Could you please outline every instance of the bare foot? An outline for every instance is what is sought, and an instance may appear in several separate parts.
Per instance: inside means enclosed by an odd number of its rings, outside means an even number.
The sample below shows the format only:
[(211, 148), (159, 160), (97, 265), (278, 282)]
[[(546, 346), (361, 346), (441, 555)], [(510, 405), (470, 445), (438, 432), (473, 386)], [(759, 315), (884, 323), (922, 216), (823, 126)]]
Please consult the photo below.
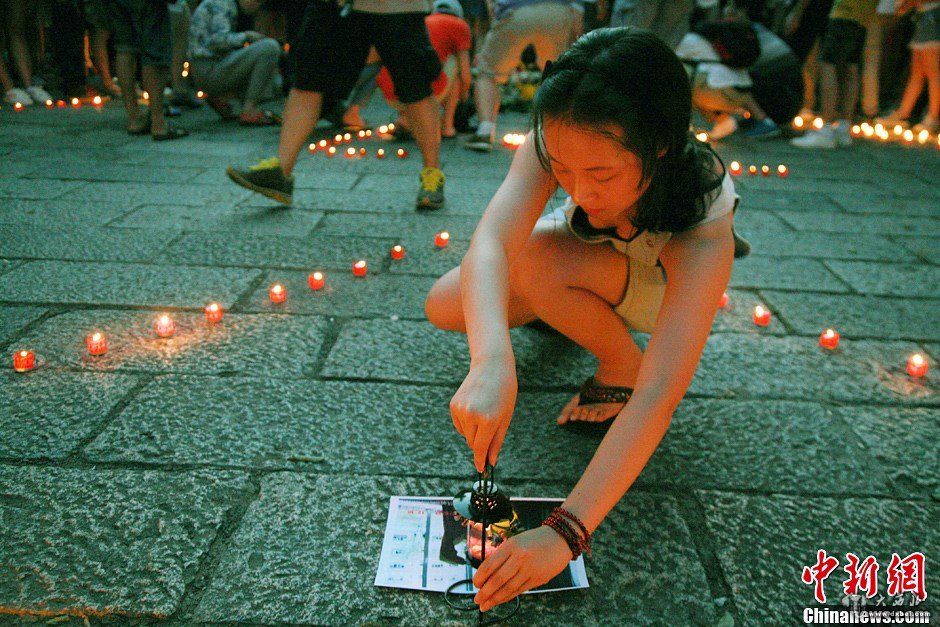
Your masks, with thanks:
[(622, 410), (626, 403), (595, 403), (579, 406), (580, 394), (575, 394), (571, 401), (563, 408), (557, 422), (560, 426), (569, 422), (587, 422), (600, 423), (615, 417)]

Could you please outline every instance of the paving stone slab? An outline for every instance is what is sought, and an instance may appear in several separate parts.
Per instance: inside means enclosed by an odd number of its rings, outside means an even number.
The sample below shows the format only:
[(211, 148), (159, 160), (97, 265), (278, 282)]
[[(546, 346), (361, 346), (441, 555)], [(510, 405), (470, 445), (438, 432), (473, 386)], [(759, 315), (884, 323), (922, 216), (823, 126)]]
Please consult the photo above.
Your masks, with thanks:
[(0, 376), (0, 403), (5, 409), (0, 415), (0, 457), (19, 460), (34, 459), (58, 459), (68, 456), (79, 443), (96, 431), (107, 418), (109, 411), (127, 395), (137, 383), (136, 377), (54, 372), (41, 367), (48, 353), (37, 351), (37, 358), (41, 361), (39, 369), (24, 374), (5, 372)]
[[(354, 277), (350, 270), (323, 273), (328, 286), (316, 292), (310, 290), (308, 283), (308, 273), (286, 272), (273, 272), (269, 274), (269, 280), (258, 287), (248, 300), (243, 309), (247, 311), (314, 314), (348, 317), (376, 317), (402, 319), (425, 319), (424, 306), (425, 299), (435, 279), (430, 277), (395, 276), (388, 274), (370, 274), (365, 277)], [(269, 288), (275, 281), (287, 287), (288, 299), (282, 303), (272, 303), (269, 296)]]
[(0, 198), (33, 199), (41, 200), (61, 198), (67, 194), (70, 201), (75, 199), (74, 194), (86, 183), (73, 181), (61, 181), (49, 178), (37, 179), (0, 179)]
[(777, 214), (797, 230), (820, 232), (849, 234), (853, 237), (859, 234), (886, 234), (919, 236), (940, 234), (940, 219), (921, 216), (898, 216), (879, 214), (833, 214), (802, 212), (781, 212)]
[(343, 236), (366, 236), (399, 239), (407, 237), (425, 248), (434, 249), (434, 236), (441, 231), (448, 231), (453, 241), (470, 240), (479, 220), (475, 217), (439, 214), (402, 214), (348, 213), (344, 212), (327, 214), (317, 226), (316, 233)]
[[(835, 175), (830, 179), (817, 178), (813, 179), (795, 180), (773, 176), (749, 176), (738, 178), (749, 191), (763, 190), (773, 192), (788, 192), (795, 191), (819, 195), (816, 200), (812, 202), (813, 211), (820, 211), (819, 206), (827, 206), (829, 202), (826, 196), (838, 193), (846, 188), (848, 184)], [(867, 179), (850, 182), (851, 187), (855, 190), (872, 193), (883, 193), (887, 190), (885, 186)]]
[[(348, 322), (343, 328), (325, 363), (321, 374), (329, 377), (379, 379), (392, 381), (460, 384), (468, 372), (469, 358), (465, 335), (436, 329), (426, 322), (404, 321), (365, 320)], [(520, 386), (578, 386), (595, 370), (596, 362), (591, 355), (562, 336), (520, 327), (511, 331)]]
[(469, 247), (469, 242), (465, 240), (454, 240), (449, 243), (446, 248), (437, 248), (425, 238), (408, 237), (401, 240), (406, 252), (404, 259), (392, 262), (389, 267), (389, 271), (394, 274), (409, 274), (430, 276), (437, 278), (442, 276), (454, 268), (459, 266)]
[(134, 205), (116, 202), (75, 203), (68, 199), (57, 200), (4, 199), (0, 206), (0, 223), (11, 224), (29, 224), (43, 226), (65, 225), (69, 224), (82, 225), (87, 227), (105, 225), (131, 210)]
[(784, 235), (795, 231), (792, 227), (778, 217), (771, 211), (742, 206), (734, 215), (734, 224), (736, 231), (748, 238), (755, 233), (770, 232), (776, 233), (780, 232)]
[(761, 293), (776, 311), (796, 333), (813, 336), (830, 327), (835, 328), (844, 337), (860, 337), (880, 339), (940, 340), (940, 327), (937, 323), (937, 302), (932, 300), (814, 293), (810, 292), (794, 293), (763, 291)]
[(833, 237), (832, 233), (823, 233), (802, 231), (778, 232), (759, 230), (748, 230), (745, 236), (753, 246), (752, 254), (760, 256), (783, 257), (806, 257), (826, 259), (858, 259), (882, 261), (913, 261), (917, 258), (884, 236), (868, 234), (854, 234), (850, 237), (844, 238)]
[(836, 351), (828, 351), (819, 347), (815, 338), (797, 337), (751, 337), (734, 334), (714, 334), (709, 339), (688, 393), (729, 398), (758, 399), (833, 400), (857, 403), (879, 402), (909, 405), (938, 403), (940, 384), (935, 378), (912, 380), (905, 372), (906, 360), (911, 353), (921, 350), (916, 344), (904, 342), (856, 341), (843, 340)]
[(894, 264), (860, 261), (841, 261), (834, 260), (825, 262), (827, 266), (856, 290), (864, 294), (913, 297), (936, 298), (940, 293), (940, 266), (929, 266), (923, 263), (907, 264)]
[(0, 521), (0, 605), (15, 612), (66, 612), (95, 615), (168, 616), (174, 612), (231, 507), (250, 493), (246, 474), (224, 471), (167, 473), (147, 471), (68, 469), (49, 467), (0, 467)]
[[(643, 482), (701, 488), (732, 490), (788, 491), (825, 495), (847, 493), (872, 495), (893, 493), (884, 470), (866, 450), (860, 439), (850, 432), (838, 414), (816, 403), (765, 400), (745, 401), (685, 399), (674, 414), (669, 430), (641, 476)], [(928, 445), (923, 441), (918, 448), (923, 451)]]
[(11, 301), (27, 303), (69, 303), (131, 305), (166, 307), (204, 307), (208, 298), (213, 298), (227, 309), (244, 292), (260, 274), (258, 270), (179, 267), (57, 261), (32, 261), (24, 264), (0, 276), (0, 294)]
[(352, 262), (365, 258), (371, 271), (377, 273), (381, 271), (382, 263), (392, 245), (390, 241), (378, 238), (325, 236), (313, 235), (303, 238), (214, 231), (188, 233), (168, 247), (159, 257), (160, 262), (171, 264), (187, 264), (295, 269), (330, 269), (351, 271)]
[(737, 260), (734, 265), (730, 285), (736, 288), (803, 290), (820, 290), (835, 293), (845, 293), (851, 290), (820, 261), (806, 258), (778, 258), (767, 256), (760, 256), (756, 254)]
[(323, 213), (303, 210), (289, 210), (275, 207), (265, 208), (230, 206), (208, 206), (196, 208), (184, 206), (145, 205), (110, 223), (114, 226), (125, 227), (145, 227), (194, 231), (236, 231), (261, 235), (278, 235), (292, 237), (298, 237), (307, 235), (322, 221)]
[(33, 307), (16, 307), (0, 306), (0, 342), (4, 342), (20, 330), (39, 318), (46, 313), (45, 309)]
[(232, 184), (226, 186), (185, 184), (171, 185), (159, 183), (94, 182), (96, 183), (82, 183), (82, 187), (68, 194), (68, 200), (77, 204), (84, 204), (102, 201), (113, 203), (125, 203), (129, 208), (147, 204), (164, 204), (178, 206), (232, 206), (247, 198), (252, 192)]
[(936, 409), (862, 406), (834, 407), (834, 412), (860, 437), (900, 490), (899, 495), (903, 498), (929, 498), (931, 492), (940, 487), (940, 464), (936, 452), (936, 442), (940, 441), (940, 428)]
[[(296, 194), (302, 189), (304, 194), (313, 193), (322, 189), (347, 191), (352, 189), (359, 179), (359, 175), (352, 173), (324, 171), (313, 172), (299, 169), (295, 171), (294, 193)], [(228, 178), (224, 168), (215, 168), (196, 176), (191, 182), (195, 184), (216, 185), (220, 186), (233, 184)]]
[[(351, 192), (332, 190), (319, 190), (315, 193), (302, 191), (294, 195), (294, 207), (316, 210), (324, 210), (332, 212), (368, 212), (386, 214), (423, 215), (458, 215), (481, 216), (489, 199), (478, 196), (448, 194), (445, 207), (430, 214), (426, 212), (416, 212), (415, 203), (418, 185), (417, 180), (412, 191), (386, 190), (380, 194), (372, 192)], [(248, 206), (271, 207), (277, 204), (255, 194), (241, 204)]]
[[(407, 624), (458, 624), (467, 618), (448, 608), (439, 593), (419, 593), (373, 586), (391, 494), (450, 494), (456, 485), (439, 481), (372, 477), (301, 476), (284, 474), (264, 479), (260, 498), (252, 505), (194, 615), (195, 620), (308, 623), (327, 622), (369, 624), (392, 621)], [(715, 613), (690, 535), (672, 498), (637, 493), (628, 495), (594, 536), (595, 546), (618, 544), (623, 552), (601, 552), (588, 564), (588, 577), (594, 584), (587, 590), (525, 597), (515, 620), (527, 625), (590, 624), (711, 624)], [(530, 486), (537, 494), (558, 493), (550, 486)], [(333, 541), (325, 543), (318, 529), (333, 529)], [(354, 526), (349, 526), (349, 511), (363, 512)], [(665, 605), (655, 599), (665, 593), (676, 601)], [(317, 568), (318, 563), (331, 563), (330, 569)]]
[(19, 261), (0, 259), (0, 276), (23, 262)]
[(834, 203), (830, 199), (815, 192), (802, 190), (800, 184), (792, 184), (783, 190), (769, 190), (756, 186), (742, 187), (742, 180), (744, 186), (748, 185), (747, 180), (740, 177), (735, 179), (735, 186), (742, 189), (737, 190), (741, 197), (740, 208), (744, 212), (749, 212), (753, 209), (818, 212), (840, 212), (840, 207)]
[(935, 199), (919, 197), (908, 197), (885, 194), (866, 194), (845, 190), (831, 195), (832, 200), (846, 211), (851, 213), (870, 214), (889, 214), (906, 218), (910, 216), (936, 216), (937, 212)]
[[(763, 497), (700, 491), (709, 530), (714, 539), (718, 559), (731, 587), (736, 606), (748, 625), (798, 624), (804, 607), (819, 607), (814, 598), (813, 586), (801, 582), (802, 568), (815, 564), (820, 548), (839, 560), (839, 567), (824, 583), (828, 606), (839, 606), (843, 598), (845, 554), (851, 552), (863, 559), (872, 554), (881, 566), (878, 573), (879, 594), (886, 595), (886, 573), (892, 552), (902, 557), (919, 550), (929, 557), (939, 549), (935, 522), (940, 512), (940, 504), (859, 498), (840, 499), (778, 496)], [(935, 589), (940, 582), (936, 571), (926, 567), (926, 590)]]
[[(371, 191), (397, 191), (401, 192), (412, 191), (417, 194), (418, 180), (410, 180), (402, 176), (382, 174), (370, 174), (363, 177), (354, 189), (355, 193)], [(485, 179), (473, 179), (457, 178), (449, 181), (445, 184), (447, 196), (471, 196), (477, 198), (483, 197), (487, 201), (493, 196), (501, 183), (501, 180)]]
[(198, 172), (191, 168), (169, 167), (165, 163), (160, 167), (119, 163), (108, 163), (97, 160), (75, 160), (71, 161), (60, 161), (40, 167), (34, 167), (28, 178), (45, 178), (52, 177), (61, 180), (133, 182), (144, 181), (151, 183), (169, 183), (174, 184), (191, 182)]
[(46, 227), (33, 224), (27, 225), (19, 224), (13, 225), (0, 223), (0, 256), (11, 258), (52, 259), (84, 261), (125, 261), (140, 262), (149, 260), (179, 234), (177, 230), (156, 229), (116, 229), (108, 227), (89, 228), (84, 226), (60, 227)]
[(897, 236), (892, 239), (898, 244), (909, 250), (919, 257), (922, 261), (936, 264), (936, 260), (940, 259), (940, 237), (901, 237)]
[[(51, 366), (103, 371), (186, 372), (206, 375), (238, 373), (249, 376), (300, 377), (312, 369), (328, 327), (326, 320), (311, 316), (299, 317), (277, 315), (243, 315), (226, 313), (221, 323), (209, 324), (202, 313), (173, 313), (177, 329), (172, 338), (158, 338), (153, 330), (158, 311), (114, 311), (97, 309), (65, 313), (49, 319), (21, 341), (44, 355)], [(95, 331), (103, 332), (108, 340), (108, 353), (92, 357), (86, 350), (83, 338)]]

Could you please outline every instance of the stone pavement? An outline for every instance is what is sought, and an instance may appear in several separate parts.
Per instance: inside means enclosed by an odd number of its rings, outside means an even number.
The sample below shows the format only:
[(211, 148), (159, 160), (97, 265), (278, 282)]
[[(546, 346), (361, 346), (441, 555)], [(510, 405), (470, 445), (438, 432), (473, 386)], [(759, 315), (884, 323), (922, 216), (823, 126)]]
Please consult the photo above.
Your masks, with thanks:
[[(433, 329), (423, 318), (423, 298), (436, 276), (458, 263), (478, 218), (510, 162), (507, 150), (481, 156), (445, 143), (448, 208), (428, 216), (413, 212), (419, 157), (353, 160), (305, 155), (299, 164), (296, 207), (285, 210), (226, 182), (223, 167), (271, 154), (277, 131), (226, 126), (206, 111), (185, 116), (191, 138), (162, 144), (125, 135), (120, 108), (0, 111), (0, 343), (5, 361), (0, 379), (0, 623), (455, 625), (469, 622), (446, 607), (442, 596), (373, 587), (389, 495), (456, 493), (471, 481), (471, 456), (451, 425), (447, 403), (467, 370), (465, 338)], [(940, 150), (863, 144), (832, 153), (802, 153), (780, 141), (717, 146), (726, 160), (791, 166), (790, 178), (740, 176), (739, 230), (754, 244), (754, 255), (735, 264), (728, 310), (720, 311), (698, 373), (662, 444), (637, 483), (596, 532), (588, 591), (526, 597), (514, 625), (769, 625), (797, 623), (798, 608), (815, 604), (799, 574), (821, 548), (840, 559), (840, 568), (825, 584), (831, 602), (839, 603), (846, 552), (877, 556), (882, 595), (891, 554), (926, 554), (928, 605), (940, 589), (940, 466), (937, 455), (940, 366), (940, 190)], [(522, 393), (503, 453), (501, 475), (512, 495), (565, 496), (602, 438), (597, 430), (559, 429), (553, 421), (559, 408), (594, 365), (590, 356), (560, 337), (522, 328), (513, 332)], [(7, 360), (19, 347), (35, 350), (41, 365), (29, 374), (14, 374)], [(180, 329), (169, 341), (153, 338), (152, 321), (158, 312), (173, 312)], [(928, 354), (933, 370), (921, 381), (905, 375), (905, 359), (916, 350)], [(87, 357), (82, 337), (94, 329), (106, 332), (111, 350), (101, 358)], [(227, 310), (222, 325), (207, 327), (200, 309), (214, 299)], [(750, 311), (760, 302), (774, 311), (773, 323), (763, 330), (750, 323)], [(831, 325), (843, 335), (838, 351), (818, 348), (817, 335)], [(331, 287), (320, 294), (306, 289), (306, 273), (324, 269)], [(275, 281), (287, 285), (288, 302), (272, 306), (266, 291)], [(445, 228), (455, 237), (448, 249), (435, 249), (432, 235)], [(349, 264), (367, 258), (369, 277), (352, 279)], [(523, 130), (524, 117), (506, 115), (502, 130)], [(397, 242), (406, 246), (406, 259), (392, 263), (387, 252)], [(389, 114), (374, 106), (366, 115), (379, 122)]]

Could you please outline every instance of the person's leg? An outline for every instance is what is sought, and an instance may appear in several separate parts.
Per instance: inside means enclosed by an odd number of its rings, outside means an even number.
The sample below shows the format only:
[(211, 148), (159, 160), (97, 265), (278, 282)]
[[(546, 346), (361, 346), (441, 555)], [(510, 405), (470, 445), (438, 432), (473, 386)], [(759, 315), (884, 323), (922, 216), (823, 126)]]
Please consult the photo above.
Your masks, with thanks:
[(84, 20), (77, 4), (71, 2), (56, 2), (50, 5), (51, 26), (48, 40), (54, 57), (59, 67), (62, 80), (62, 89), (68, 97), (83, 97), (87, 96), (86, 79), (86, 70), (84, 60)]
[(104, 88), (113, 94), (117, 94), (118, 89), (114, 82), (110, 62), (110, 58), (108, 50), (108, 40), (110, 36), (110, 31), (97, 27), (93, 27), (90, 40), (92, 60), (102, 82)]
[(909, 79), (904, 91), (899, 107), (895, 113), (890, 117), (894, 118), (905, 119), (909, 118), (920, 96), (926, 76), (924, 65), (924, 57), (917, 49), (912, 52), (910, 75)]
[(834, 64), (824, 61), (820, 61), (819, 68), (821, 116), (826, 123), (831, 123), (837, 118), (837, 108), (839, 100), (839, 88), (837, 70)]
[[(628, 269), (627, 258), (608, 246), (587, 244), (572, 236), (564, 224), (556, 224), (550, 219), (543, 219), (537, 226), (521, 254), (509, 270), (509, 326), (519, 326), (539, 318), (593, 354), (599, 362), (595, 379), (599, 384), (633, 387), (643, 354), (634, 342), (624, 321), (615, 313), (614, 308), (622, 299), (626, 288)], [(460, 293), (460, 269), (454, 268), (435, 283), (426, 300), (425, 309), (429, 322), (442, 329), (466, 332)], [(561, 412), (559, 423), (575, 420), (601, 420), (620, 410), (623, 404), (606, 404), (578, 407), (576, 396)]]
[(455, 83), (451, 83), (449, 87), (443, 103), (443, 111), (441, 119), (441, 134), (442, 138), (450, 138), (456, 136), (457, 133), (454, 122), (456, 110), (460, 99), (459, 88)]
[[(277, 41), (268, 38), (231, 52), (213, 66), (205, 77), (200, 76), (200, 85), (204, 91), (214, 97), (237, 95), (243, 98), (242, 115), (254, 115), (259, 113), (257, 105), (264, 95), (270, 92), (280, 57), (280, 46)], [(200, 60), (197, 65), (201, 68), (203, 64)]]
[(144, 123), (141, 119), (141, 113), (138, 105), (135, 87), (137, 68), (137, 52), (117, 50), (116, 55), (116, 69), (118, 80), (121, 86), (121, 96), (128, 118), (128, 131), (137, 132), (143, 129)]
[(424, 167), (440, 168), (439, 152), (440, 148), (440, 111), (438, 103), (433, 96), (429, 96), (416, 103), (405, 103), (405, 110), (409, 124), (422, 153)]
[(940, 47), (935, 46), (922, 49), (921, 52), (923, 59), (922, 64), (928, 87), (928, 113), (927, 115), (935, 126), (940, 118)]
[(24, 88), (32, 87), (32, 66), (29, 47), (25, 35), (27, 16), (27, 8), (28, 0), (6, 0), (4, 7), (7, 11), (6, 19), (8, 44), (11, 59)]
[(839, 112), (839, 118), (840, 122), (850, 122), (854, 118), (855, 112), (858, 102), (860, 79), (859, 65), (854, 64), (848, 64), (840, 68), (839, 83), (839, 93), (840, 97)]
[(164, 110), (164, 96), (163, 92), (168, 83), (168, 70), (165, 66), (149, 65), (142, 65), (141, 69), (142, 87), (149, 95), (149, 110), (151, 122), (151, 134), (156, 135), (165, 135), (168, 131)]
[(657, 4), (656, 15), (653, 26), (653, 32), (666, 42), (669, 47), (675, 49), (690, 28), (689, 20), (695, 7), (693, 0), (659, 0)]
[(277, 154), (282, 171), (286, 177), (290, 177), (292, 173), (298, 157), (308, 137), (316, 126), (320, 116), (323, 100), (323, 93), (314, 92), (293, 88), (290, 93), (285, 104)]
[(881, 46), (885, 21), (883, 16), (877, 15), (870, 25), (867, 31), (864, 51), (861, 96), (862, 110), (867, 117), (875, 117), (879, 111), (879, 71), (881, 59)]
[(172, 51), (170, 69), (170, 83), (176, 98), (189, 96), (189, 91), (188, 81), (182, 75), (187, 52), (190, 17), (189, 9), (187, 3), (177, 3), (169, 12)]
[[(500, 103), (499, 85), (507, 80), (511, 71), (518, 62), (523, 49), (529, 44), (529, 36), (526, 24), (520, 23), (520, 14), (525, 15), (532, 5), (518, 9), (494, 21), (483, 42), (478, 61), (478, 75), (474, 83), (474, 100), (479, 126), (476, 132), (476, 137), (468, 142), (467, 146), (474, 149), (491, 149), (494, 138)], [(479, 140), (487, 140), (490, 144), (486, 147)]]

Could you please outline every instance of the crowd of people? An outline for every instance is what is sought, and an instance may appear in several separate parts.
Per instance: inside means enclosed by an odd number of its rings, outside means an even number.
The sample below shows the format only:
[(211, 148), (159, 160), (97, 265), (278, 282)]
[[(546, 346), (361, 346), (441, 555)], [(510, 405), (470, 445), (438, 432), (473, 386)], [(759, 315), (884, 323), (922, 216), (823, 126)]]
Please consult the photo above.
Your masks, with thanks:
[[(481, 152), (493, 150), (503, 89), (528, 53), (540, 71), (584, 33), (602, 26), (633, 26), (651, 31), (676, 52), (688, 72), (694, 107), (709, 124), (709, 136), (716, 141), (733, 134), (752, 139), (775, 137), (797, 115), (826, 121), (790, 142), (807, 149), (837, 148), (852, 143), (848, 128), (859, 115), (937, 133), (940, 121), (940, 2), (913, 0), (523, 0), (388, 0), (1, 0), (0, 77), (6, 102), (27, 106), (57, 97), (120, 97), (127, 111), (127, 132), (163, 141), (184, 138), (189, 132), (166, 121), (186, 109), (208, 105), (224, 119), (252, 126), (281, 126), (277, 154), (254, 165), (228, 167), (232, 181), (284, 203), (293, 202), (293, 168), (306, 139), (321, 118), (355, 130), (368, 125), (359, 113), (377, 87), (398, 113), (394, 136), (417, 141), (423, 158), (416, 208), (435, 209), (443, 206), (445, 178), (439, 159), (440, 142), (470, 130), (463, 146)], [(282, 116), (262, 106), (285, 93), (287, 97)], [(465, 122), (475, 112), (476, 124)]]

